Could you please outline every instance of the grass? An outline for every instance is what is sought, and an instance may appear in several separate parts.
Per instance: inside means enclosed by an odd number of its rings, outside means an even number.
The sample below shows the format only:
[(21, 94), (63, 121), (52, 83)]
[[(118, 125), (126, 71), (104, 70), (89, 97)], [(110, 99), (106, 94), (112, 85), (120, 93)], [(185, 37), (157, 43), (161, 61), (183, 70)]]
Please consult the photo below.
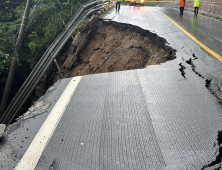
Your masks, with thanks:
[(84, 19), (86, 20), (81, 21), (75, 29), (73, 33), (73, 35), (76, 35), (79, 31), (80, 28), (89, 21), (89, 18)]
[(110, 8), (101, 14), (99, 17), (101, 17), (105, 15), (107, 13), (113, 8), (114, 8), (114, 6)]
[(222, 21), (222, 18), (218, 17), (215, 18), (218, 19), (220, 21)]
[(144, 6), (155, 6), (160, 2), (162, 1), (156, 0), (158, 2), (146, 2), (145, 1)]
[(144, 2), (144, 6), (156, 6), (158, 3), (159, 2)]

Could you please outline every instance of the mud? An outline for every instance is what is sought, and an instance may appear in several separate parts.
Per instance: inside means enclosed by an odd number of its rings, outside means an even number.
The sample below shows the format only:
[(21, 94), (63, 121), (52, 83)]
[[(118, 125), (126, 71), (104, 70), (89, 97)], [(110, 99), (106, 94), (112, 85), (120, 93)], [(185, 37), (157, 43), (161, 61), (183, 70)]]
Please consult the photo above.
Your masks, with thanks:
[[(70, 41), (68, 45), (64, 48), (62, 53), (57, 58), (58, 63), (65, 78), (66, 77), (70, 77), (101, 73), (143, 68), (149, 65), (154, 65), (162, 63), (175, 58), (176, 51), (167, 45), (166, 39), (159, 37), (155, 34), (136, 26), (113, 22), (109, 22), (98, 19), (90, 24), (87, 23), (80, 28), (79, 36), (80, 38), (75, 38), (73, 42)], [(44, 75), (37, 88), (37, 95), (40, 96), (44, 94), (47, 89), (61, 77), (54, 63), (53, 63), (46, 74)]]

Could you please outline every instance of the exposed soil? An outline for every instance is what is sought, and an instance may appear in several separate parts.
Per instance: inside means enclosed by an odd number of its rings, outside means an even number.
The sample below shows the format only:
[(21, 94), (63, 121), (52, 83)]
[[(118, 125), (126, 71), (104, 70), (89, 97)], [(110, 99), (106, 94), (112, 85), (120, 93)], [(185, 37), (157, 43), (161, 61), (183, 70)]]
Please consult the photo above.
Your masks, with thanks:
[[(75, 38), (73, 42), (68, 44), (57, 58), (58, 63), (63, 73), (64, 77), (71, 77), (90, 74), (109, 72), (143, 68), (149, 65), (159, 64), (175, 58), (176, 51), (167, 45), (166, 40), (148, 31), (135, 26), (113, 22), (108, 22), (98, 19), (97, 19), (92, 23), (88, 23), (81, 27), (80, 32), (77, 38)], [(36, 94), (43, 95), (47, 89), (61, 77), (54, 63), (53, 63), (40, 82)]]

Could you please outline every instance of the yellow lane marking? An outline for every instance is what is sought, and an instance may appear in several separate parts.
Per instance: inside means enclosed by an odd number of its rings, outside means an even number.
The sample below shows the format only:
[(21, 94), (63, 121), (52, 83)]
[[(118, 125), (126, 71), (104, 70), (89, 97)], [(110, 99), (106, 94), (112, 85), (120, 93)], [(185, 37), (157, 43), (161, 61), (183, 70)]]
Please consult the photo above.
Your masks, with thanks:
[(63, 65), (64, 66), (70, 56), (69, 54)]
[(169, 17), (163, 13), (158, 10), (156, 10), (165, 16), (166, 17), (172, 22), (185, 34), (194, 41), (202, 48), (211, 55), (217, 59), (222, 62), (222, 57), (218, 54), (205, 45), (197, 39), (194, 37), (180, 26), (174, 21)]
[(219, 5), (213, 4), (209, 4), (212, 6), (216, 6), (221, 7), (220, 3)]
[(80, 32), (78, 32), (75, 37), (73, 41), (72, 42), (73, 44), (74, 42), (77, 38), (79, 36)]
[[(208, 4), (212, 6), (216, 6), (220, 7), (222, 5), (220, 4), (215, 4), (213, 1), (212, 3), (206, 2), (202, 2), (202, 4)], [(156, 1), (158, 0), (154, 1), (151, 1), (147, 0), (149, 1), (145, 0), (142, 2), (159, 2), (157, 3), (166, 2), (181, 2), (179, 1)], [(126, 1), (142, 1), (140, 0), (123, 0)], [(186, 1), (186, 3), (189, 2), (193, 3), (193, 1)]]

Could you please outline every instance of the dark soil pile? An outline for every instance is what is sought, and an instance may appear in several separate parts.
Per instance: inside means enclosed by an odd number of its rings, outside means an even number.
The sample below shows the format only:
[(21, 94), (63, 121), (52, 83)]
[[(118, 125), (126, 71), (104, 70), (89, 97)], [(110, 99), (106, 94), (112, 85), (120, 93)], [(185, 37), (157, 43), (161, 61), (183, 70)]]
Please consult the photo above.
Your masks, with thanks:
[[(96, 19), (92, 24), (88, 25), (84, 25), (80, 30), (80, 34), (87, 32), (87, 40), (84, 44), (84, 48), (76, 52), (76, 50), (81, 42), (75, 43), (75, 39), (57, 58), (58, 62), (61, 69), (65, 77), (71, 77), (90, 74), (109, 72), (126, 70), (143, 68), (149, 65), (153, 65), (162, 63), (175, 58), (176, 51), (167, 45), (166, 40), (148, 31), (135, 26), (113, 22), (108, 22)], [(61, 78), (59, 73), (56, 68), (55, 64), (53, 64), (46, 74), (43, 77), (40, 83), (38, 88), (38, 92), (42, 95), (54, 82)], [(76, 57), (75, 61), (70, 63), (69, 56), (73, 56), (74, 52)], [(69, 69), (63, 68), (64, 62), (69, 62), (68, 64), (70, 65)], [(84, 38), (86, 37), (84, 34)]]

